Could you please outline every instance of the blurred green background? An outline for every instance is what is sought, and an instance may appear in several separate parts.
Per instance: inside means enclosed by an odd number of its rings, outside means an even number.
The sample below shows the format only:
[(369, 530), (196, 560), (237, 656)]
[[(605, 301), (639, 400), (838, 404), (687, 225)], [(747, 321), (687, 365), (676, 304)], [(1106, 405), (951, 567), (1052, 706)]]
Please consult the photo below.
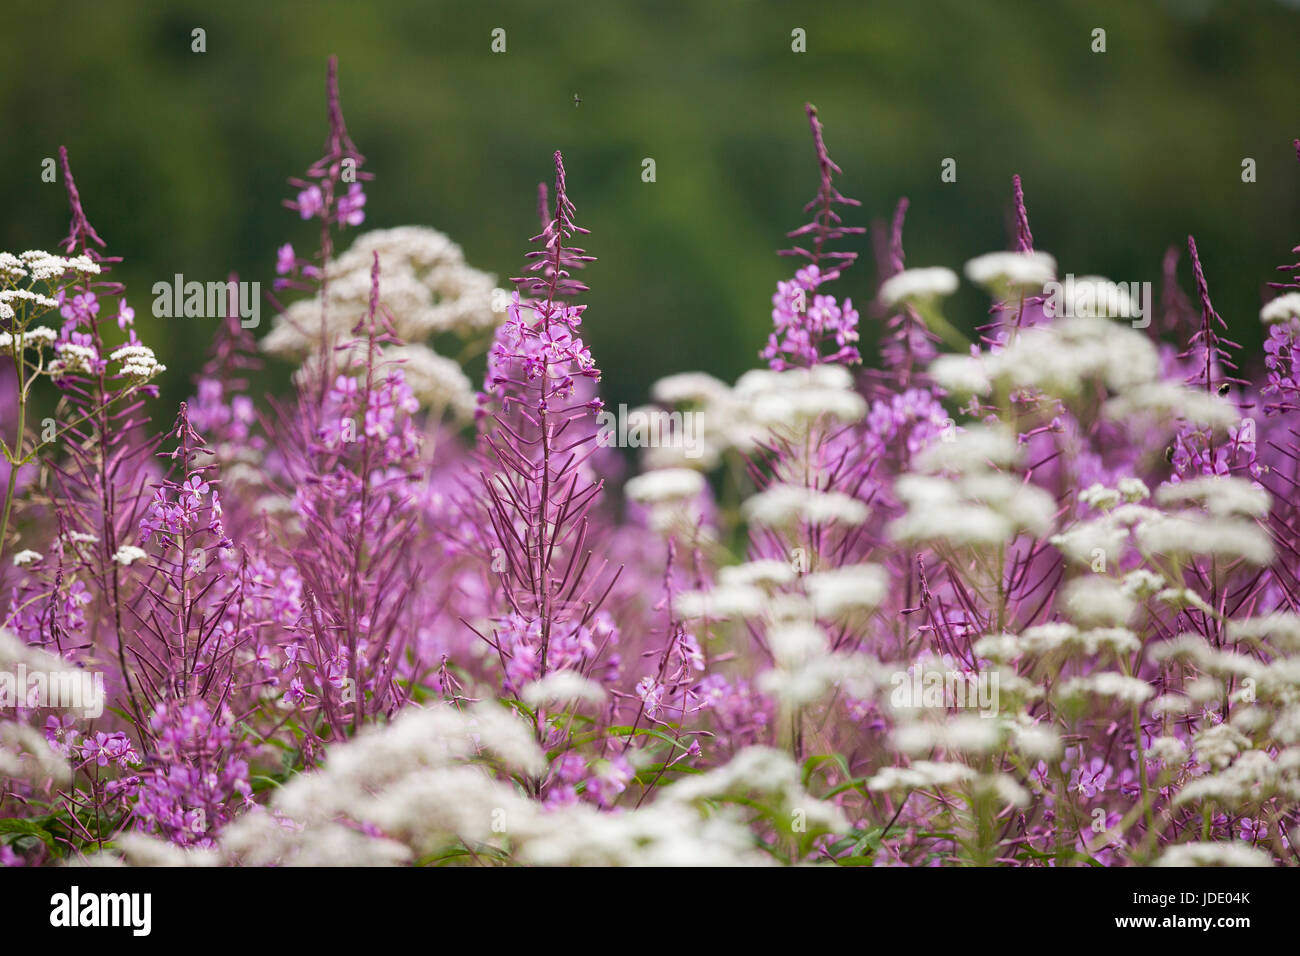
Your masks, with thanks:
[[(768, 332), (771, 290), (793, 265), (773, 255), (816, 190), (816, 166), (802, 103), (817, 103), (845, 194), (863, 200), (855, 225), (889, 216), (900, 194), (913, 200), (905, 234), (909, 265), (949, 265), (1006, 245), (1011, 174), (1022, 174), (1036, 245), (1056, 255), (1063, 271), (1158, 283), (1164, 250), (1196, 234), (1217, 308), (1247, 347), (1257, 346), (1260, 288), (1300, 238), (1300, 170), (1291, 141), (1300, 134), (1300, 9), (1279, 0), (1150, 0), (796, 3), (725, 0), (697, 3), (329, 2), (305, 3), (71, 3), (8, 8), (0, 25), (0, 249), (52, 248), (68, 227), (62, 186), (40, 182), (40, 162), (66, 143), (88, 214), (123, 266), (143, 336), (170, 368), (163, 394), (181, 399), (212, 337), (210, 322), (151, 318), (151, 284), (179, 272), (206, 282), (236, 271), (269, 287), (278, 244), (314, 249), (313, 229), (279, 204), (292, 193), (284, 183), (318, 156), (325, 132), (323, 81), (327, 56), (339, 55), (344, 115), (372, 173), (365, 229), (412, 223), (436, 226), (462, 245), (471, 264), (504, 277), (518, 274), (535, 221), (535, 183), (551, 176), (551, 151), (563, 149), (579, 222), (590, 229), (589, 308), (584, 332), (605, 372), (606, 401), (640, 403), (651, 381), (671, 372), (701, 368), (730, 380), (753, 364)], [(843, 278), (840, 291), (864, 305), (877, 283), (868, 237), (859, 239), (862, 261)], [(981, 321), (985, 302), (966, 286), (952, 307), (960, 325)], [(206, 29), (207, 53), (191, 53), (190, 30)], [(956, 184), (939, 181), (945, 156), (958, 162)], [(1258, 182), (1241, 182), (1242, 158), (1256, 159)], [(495, 27), (507, 30), (507, 53), (489, 51)], [(1094, 27), (1107, 30), (1107, 52), (1090, 51)], [(795, 27), (807, 31), (807, 53), (790, 51)], [(657, 182), (640, 180), (644, 157), (656, 160)]]

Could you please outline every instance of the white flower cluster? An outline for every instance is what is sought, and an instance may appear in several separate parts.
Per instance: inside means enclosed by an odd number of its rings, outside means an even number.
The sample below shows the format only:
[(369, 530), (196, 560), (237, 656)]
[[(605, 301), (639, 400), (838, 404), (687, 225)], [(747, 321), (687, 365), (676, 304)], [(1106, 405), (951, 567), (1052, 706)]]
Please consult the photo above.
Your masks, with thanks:
[(1267, 533), (1254, 519), (1220, 516), (1206, 516), (1193, 511), (1171, 514), (1157, 512), (1139, 523), (1136, 529), (1137, 542), (1146, 553), (1167, 557), (1217, 556), (1231, 561), (1240, 559), (1257, 566), (1267, 565), (1272, 559), (1273, 549)]
[(1140, 704), (1154, 696), (1155, 691), (1147, 681), (1112, 671), (1100, 671), (1085, 677), (1072, 678), (1064, 683), (1059, 692), (1063, 698), (1080, 698), (1092, 695), (1111, 698), (1130, 706)]
[(807, 369), (799, 368), (782, 371), (752, 370), (741, 376), (734, 389), (734, 398), (743, 407), (748, 409), (752, 422), (759, 427), (780, 432), (802, 435), (817, 422), (848, 424), (861, 420), (867, 412), (866, 401), (853, 388), (852, 374), (840, 365), (819, 365)]
[(1161, 485), (1157, 491), (1156, 500), (1163, 505), (1193, 503), (1201, 505), (1213, 516), (1222, 517), (1236, 516), (1261, 518), (1268, 514), (1271, 502), (1268, 492), (1256, 483), (1238, 477), (1210, 475)]
[(80, 275), (99, 275), (102, 268), (87, 256), (65, 257), (39, 250), (28, 250), (18, 256), (5, 252), (0, 252), (0, 275), (12, 281), (28, 278), (34, 281), (48, 283), (62, 278), (71, 272)]
[(139, 343), (120, 347), (111, 353), (111, 359), (121, 363), (121, 373), (126, 376), (144, 382), (166, 370), (166, 366), (159, 363), (152, 349)]
[(462, 712), (448, 705), (408, 709), (387, 726), (370, 729), (353, 740), (333, 746), (323, 768), (296, 776), (275, 792), (267, 809), (252, 810), (222, 830), (216, 849), (187, 851), (137, 834), (118, 841), (115, 851), (129, 863), (183, 865), (395, 865), (467, 848), (474, 857), (539, 865), (751, 865), (764, 863), (747, 821), (734, 806), (716, 807), (722, 799), (760, 797), (788, 820), (798, 810), (808, 833), (843, 832), (848, 826), (839, 810), (804, 791), (798, 766), (784, 753), (759, 746), (740, 751), (723, 767), (660, 788), (653, 803), (612, 815), (585, 804), (545, 808), (491, 770), (494, 765), (509, 773), (543, 774), (547, 763), (528, 726), (503, 707), (482, 703)]
[(1300, 615), (1287, 612), (1276, 612), (1249, 618), (1239, 618), (1228, 622), (1228, 635), (1233, 642), (1261, 643), (1267, 641), (1292, 653), (1300, 653)]
[(868, 516), (869, 510), (866, 504), (842, 492), (831, 492), (787, 484), (775, 484), (746, 500), (742, 506), (742, 512), (750, 523), (771, 528), (792, 527), (800, 524), (821, 525), (836, 523), (850, 526), (861, 525)]
[(527, 684), (522, 688), (521, 699), (530, 706), (535, 708), (545, 705), (562, 705), (575, 701), (596, 705), (602, 704), (606, 698), (605, 690), (600, 684), (572, 670), (562, 669), (552, 671), (545, 676)]
[(91, 373), (99, 359), (98, 353), (93, 346), (89, 346), (66, 341), (55, 344), (56, 359), (48, 366), (50, 376), (57, 380), (67, 374), (76, 373)]
[(1241, 842), (1195, 842), (1175, 845), (1167, 849), (1156, 862), (1155, 866), (1168, 867), (1270, 867), (1274, 864), (1266, 852)]
[(883, 603), (887, 595), (888, 579), (883, 569), (877, 565), (858, 564), (812, 572), (803, 578), (803, 585), (811, 601), (813, 609), (819, 619), (849, 623)]
[(851, 698), (866, 699), (873, 695), (881, 677), (881, 667), (874, 657), (861, 653), (834, 650), (828, 633), (814, 618), (814, 611), (797, 595), (785, 595), (768, 606), (773, 618), (766, 627), (765, 636), (775, 666), (759, 675), (757, 683), (760, 690), (777, 700), (790, 712), (826, 698), (837, 687), (842, 687)]
[(696, 470), (679, 467), (667, 467), (647, 471), (627, 481), (624, 490), (629, 500), (645, 506), (649, 509), (649, 525), (653, 530), (664, 532), (679, 530), (688, 535), (694, 534), (699, 525), (701, 515), (699, 504), (706, 487), (704, 476)]
[(1053, 622), (1027, 628), (1020, 635), (1001, 634), (984, 636), (977, 641), (974, 649), (979, 656), (999, 661), (1012, 662), (1024, 656), (1043, 658), (1057, 658), (1068, 655), (1093, 657), (1104, 652), (1119, 657), (1137, 650), (1140, 646), (1137, 636), (1130, 630), (1118, 627), (1080, 628), (1068, 622)]
[(1044, 307), (1048, 315), (1052, 317), (1054, 307), (1059, 313), (1059, 317), (1072, 316), (1106, 318), (1134, 318), (1139, 316), (1142, 305), (1134, 288), (1123, 286), (1102, 276), (1081, 276), (1072, 278), (1062, 287), (1060, 301), (1049, 300)]
[(706, 591), (684, 591), (675, 596), (673, 610), (682, 620), (706, 622), (741, 618), (761, 622), (774, 666), (758, 676), (758, 688), (792, 709), (823, 699), (834, 687), (844, 687), (854, 699), (869, 698), (880, 679), (880, 666), (873, 657), (854, 651), (836, 651), (827, 629), (862, 625), (886, 597), (887, 579), (883, 569), (876, 565), (851, 565), (799, 574), (790, 563), (773, 559), (760, 559), (719, 569), (716, 586)]
[[(425, 227), (406, 226), (364, 233), (330, 265), (327, 277), (327, 317), (330, 335), (343, 338), (367, 315), (371, 288), (372, 256), (378, 252), (380, 267), (380, 305), (391, 314), (397, 334), (406, 342), (417, 343), (440, 333), (467, 335), (495, 328), (505, 312), (493, 312), (494, 298), (504, 300), (495, 287), (495, 277), (468, 266), (460, 247), (440, 231)], [(276, 320), (261, 345), (266, 351), (287, 357), (304, 358), (319, 346), (321, 301), (318, 295), (292, 304)]]
[[(38, 789), (50, 784), (66, 788), (71, 780), (71, 770), (68, 762), (53, 749), (40, 731), (26, 723), (9, 719), (9, 714), (0, 715), (0, 778), (9, 781), (25, 781)], [(29, 673), (42, 673), (51, 684), (82, 679), (84, 672), (74, 667), (61, 657), (25, 643), (7, 630), (0, 629), (0, 672), (12, 674), (21, 666)]]
[(999, 294), (1040, 291), (1044, 285), (1055, 277), (1057, 265), (1055, 259), (1046, 252), (995, 252), (980, 256), (967, 262), (965, 268), (966, 275), (972, 282), (986, 287)]
[[(724, 620), (734, 618), (757, 618), (765, 614), (778, 621), (824, 621), (830, 623), (846, 623), (874, 610), (886, 597), (887, 579), (882, 567), (869, 564), (848, 565), (799, 575), (790, 563), (774, 559), (760, 559), (719, 569), (716, 586), (710, 591), (684, 591), (676, 595), (674, 609), (682, 618), (692, 620)], [(775, 591), (797, 581), (801, 582), (803, 593)]]
[(124, 567), (128, 567), (135, 562), (146, 558), (147, 554), (144, 550), (136, 546), (128, 545), (122, 545), (113, 555), (112, 560), (116, 563)]
[(852, 373), (839, 365), (821, 365), (807, 369), (791, 369), (779, 372), (765, 369), (751, 370), (740, 377), (734, 387), (704, 373), (683, 373), (661, 379), (652, 387), (652, 397), (658, 404), (695, 415), (695, 442), (689, 458), (682, 447), (651, 447), (644, 454), (647, 468), (694, 467), (709, 470), (717, 466), (727, 451), (750, 452), (760, 443), (774, 435), (790, 442), (798, 442), (814, 428), (833, 428), (862, 420), (867, 410), (866, 401), (855, 391)]
[(1130, 389), (1125, 393), (1110, 399), (1103, 405), (1103, 414), (1114, 420), (1125, 420), (1141, 416), (1158, 420), (1182, 420), (1198, 425), (1223, 430), (1238, 424), (1241, 416), (1232, 404), (1220, 396), (1180, 384), (1164, 381), (1150, 381)]
[[(1199, 556), (1216, 556), (1263, 566), (1272, 558), (1272, 546), (1267, 534), (1256, 521), (1269, 513), (1270, 495), (1254, 482), (1230, 476), (1208, 476), (1160, 485), (1155, 500), (1166, 509), (1186, 505), (1180, 510), (1163, 510), (1138, 503), (1151, 496), (1144, 483), (1132, 478), (1121, 479), (1115, 489), (1096, 484), (1080, 493), (1080, 501), (1101, 512), (1099, 517), (1079, 520), (1049, 540), (1071, 562), (1089, 567), (1099, 575), (1118, 565), (1133, 547), (1150, 563)], [(1212, 613), (1195, 591), (1170, 584), (1161, 572), (1144, 567), (1132, 570), (1121, 579), (1095, 577), (1073, 581), (1066, 592), (1067, 606), (1080, 623), (1124, 624), (1135, 609), (1135, 602), (1155, 597), (1173, 609), (1195, 608)]]
[(695, 416), (697, 445), (695, 457), (687, 457), (682, 443), (669, 443), (645, 449), (644, 460), (648, 468), (694, 467), (710, 470), (718, 465), (727, 451), (733, 449), (744, 451), (752, 449), (762, 433), (750, 419), (747, 410), (726, 383), (705, 373), (694, 372), (673, 375), (655, 382), (651, 392), (652, 399), (662, 405)]
[[(1094, 401), (1086, 387), (1098, 383), (1115, 392), (1125, 392), (1143, 386), (1162, 390), (1164, 383), (1158, 383), (1159, 361), (1155, 347), (1145, 335), (1127, 326), (1103, 318), (1073, 317), (1027, 328), (1013, 335), (1000, 349), (968, 355), (942, 355), (930, 365), (930, 374), (938, 384), (955, 393), (985, 395), (999, 385), (1007, 389), (1032, 388), (1062, 399), (1084, 398)], [(1165, 396), (1180, 410), (1187, 406), (1200, 415), (1201, 407), (1192, 405), (1201, 394), (1183, 387), (1181, 393)], [(1118, 405), (1112, 410), (1118, 415), (1127, 407)]]
[(954, 293), (958, 287), (958, 277), (953, 271), (945, 267), (906, 269), (885, 280), (881, 285), (879, 292), (879, 298), (882, 303), (892, 306), (905, 302), (925, 302), (929, 300)]
[(6, 332), (0, 334), (0, 352), (17, 353), (20, 342), (24, 350), (29, 349), (40, 349), (51, 345), (58, 339), (58, 333), (46, 326), (36, 326), (25, 330), (17, 334)]
[(918, 471), (944, 471), (952, 477), (920, 473), (905, 474), (895, 482), (895, 491), (908, 510), (888, 529), (895, 540), (913, 542), (945, 540), (954, 545), (1003, 545), (1024, 530), (1041, 537), (1050, 531), (1057, 507), (1049, 493), (996, 468), (1015, 463), (1020, 451), (1013, 435), (998, 426), (976, 426), (957, 434), (952, 442), (942, 442), (930, 447), (917, 460)]
[(1291, 292), (1280, 296), (1270, 301), (1261, 309), (1260, 318), (1263, 323), (1270, 324), (1286, 322), (1300, 317), (1300, 292)]
[(59, 304), (57, 299), (29, 289), (7, 289), (0, 292), (0, 302), (9, 307), (10, 311), (8, 317), (13, 317), (13, 302), (29, 303), (43, 311), (58, 308)]
[(1221, 806), (1239, 809), (1256, 805), (1280, 793), (1293, 805), (1300, 797), (1300, 749), (1288, 748), (1276, 762), (1265, 750), (1246, 750), (1237, 755), (1231, 764), (1219, 772), (1194, 779), (1183, 786), (1174, 801), (1176, 805), (1208, 800)]

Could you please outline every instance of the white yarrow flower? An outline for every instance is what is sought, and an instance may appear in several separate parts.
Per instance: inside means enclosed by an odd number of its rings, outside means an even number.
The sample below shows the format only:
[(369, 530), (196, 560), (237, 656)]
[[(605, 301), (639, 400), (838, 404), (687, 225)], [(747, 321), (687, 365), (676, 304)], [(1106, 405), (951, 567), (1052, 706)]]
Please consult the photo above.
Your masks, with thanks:
[(888, 305), (896, 305), (901, 302), (931, 299), (952, 294), (957, 290), (959, 281), (957, 275), (950, 269), (943, 267), (907, 269), (892, 276), (882, 283), (879, 293), (880, 300)]
[(697, 470), (682, 468), (664, 468), (646, 472), (629, 480), (625, 486), (625, 493), (630, 500), (643, 504), (652, 504), (693, 501), (705, 488), (705, 479)]
[(574, 701), (598, 705), (605, 701), (607, 695), (601, 685), (572, 670), (564, 669), (552, 671), (543, 677), (525, 685), (521, 692), (521, 699), (530, 706), (534, 708), (549, 704), (563, 704)]
[(1256, 483), (1239, 477), (1210, 475), (1161, 485), (1156, 491), (1156, 499), (1160, 504), (1167, 505), (1191, 502), (1202, 504), (1212, 515), (1223, 516), (1239, 515), (1253, 517), (1263, 517), (1268, 513), (1271, 502), (1269, 493)]
[(817, 616), (824, 619), (834, 619), (854, 612), (874, 610), (885, 599), (888, 588), (888, 576), (879, 565), (861, 564), (831, 569), (810, 574), (804, 577), (803, 584), (808, 593)]
[(1276, 298), (1267, 303), (1260, 311), (1260, 320), (1266, 324), (1270, 324), (1283, 322), (1300, 317), (1300, 292), (1290, 292)]
[(965, 268), (966, 275), (972, 282), (999, 290), (1006, 289), (1036, 291), (1053, 279), (1056, 273), (1056, 263), (1053, 257), (1043, 252), (995, 252), (978, 257), (967, 262)]
[(124, 545), (117, 550), (114, 554), (112, 560), (120, 565), (125, 567), (129, 566), (135, 562), (146, 558), (147, 554), (144, 550), (136, 546)]
[(826, 492), (794, 485), (776, 484), (747, 499), (742, 506), (742, 511), (748, 522), (767, 527), (781, 527), (803, 522), (814, 525), (837, 523), (853, 526), (862, 524), (868, 517), (868, 507), (862, 502), (840, 492)]
[(1178, 844), (1170, 847), (1156, 860), (1154, 865), (1162, 867), (1198, 867), (1202, 866), (1245, 867), (1270, 867), (1274, 865), (1269, 855), (1264, 851), (1238, 841), (1225, 842), (1202, 842)]

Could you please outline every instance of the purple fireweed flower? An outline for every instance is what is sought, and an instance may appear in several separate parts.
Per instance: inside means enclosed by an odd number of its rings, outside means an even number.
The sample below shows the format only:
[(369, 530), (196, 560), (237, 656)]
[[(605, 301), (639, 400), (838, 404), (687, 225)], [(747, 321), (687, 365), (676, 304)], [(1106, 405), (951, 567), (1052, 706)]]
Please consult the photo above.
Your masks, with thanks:
[(624, 792), (636, 773), (627, 759), (619, 754), (598, 763), (593, 769), (593, 773), (586, 780), (586, 792), (603, 808), (607, 809), (613, 806), (620, 794)]
[(417, 496), (423, 436), (415, 416), (419, 408), (400, 368), (383, 358), (385, 345), (400, 344), (379, 304), (380, 274), (378, 254), (372, 256), (370, 301), (367, 316), (352, 330), (357, 339), (338, 343), (338, 373), (326, 380), (318, 397), (300, 388), (297, 412), (287, 416), (285, 435), (278, 444), (297, 515), (308, 532), (296, 545), (291, 555), (300, 583), (304, 614), (292, 625), (300, 649), (289, 649), (286, 660), (294, 670), (282, 703), (323, 718), (322, 739), (345, 736), (365, 719), (386, 716), (403, 703), (405, 690), (398, 684), (398, 667), (417, 666), (407, 657), (405, 611), (420, 600), (426, 557), (409, 540), (418, 527)]
[(69, 757), (77, 747), (81, 735), (75, 728), (76, 718), (71, 714), (60, 717), (51, 715), (46, 718), (45, 727), (45, 736), (50, 745), (56, 752), (65, 757)]
[(277, 249), (277, 257), (275, 269), (276, 273), (280, 275), (288, 274), (294, 271), (296, 264), (296, 258), (292, 244), (286, 243)]
[[(806, 104), (805, 108), (813, 136), (820, 176), (818, 195), (805, 206), (805, 212), (815, 211), (812, 221), (790, 232), (788, 238), (799, 240), (811, 239), (811, 250), (797, 244), (778, 254), (807, 258), (811, 264), (797, 271), (793, 281), (779, 283), (773, 298), (773, 333), (767, 346), (760, 354), (774, 370), (815, 365), (824, 362), (859, 363), (861, 358), (856, 348), (858, 315), (849, 299), (840, 304), (835, 297), (818, 291), (821, 286), (836, 279), (856, 258), (856, 252), (827, 249), (830, 242), (866, 232), (864, 227), (845, 227), (835, 206), (860, 206), (858, 201), (843, 196), (832, 182), (833, 175), (843, 172), (830, 158), (824, 142), (822, 125), (812, 104)], [(822, 355), (828, 343), (836, 348), (830, 355)]]
[(127, 736), (121, 732), (106, 733), (97, 732), (80, 746), (79, 755), (83, 761), (103, 767), (113, 764), (122, 769), (140, 764), (141, 760)]
[(88, 323), (99, 313), (100, 306), (94, 293), (88, 292), (73, 297), (70, 302), (65, 303), (60, 310), (61, 315), (71, 323), (75, 324)]
[(297, 211), (302, 220), (317, 218), (321, 220), (323, 234), (327, 233), (330, 226), (359, 225), (364, 219), (365, 196), (360, 182), (373, 178), (371, 174), (362, 170), (365, 160), (349, 136), (340, 105), (336, 58), (331, 57), (328, 65), (326, 85), (327, 113), (329, 130), (322, 156), (307, 171), (305, 178), (289, 180), (298, 190), (295, 199), (285, 201), (286, 206)]
[(347, 193), (338, 199), (338, 215), (340, 223), (355, 226), (361, 225), (365, 218), (363, 208), (366, 202), (366, 198), (360, 182), (352, 182), (349, 186)]
[(321, 188), (317, 185), (312, 185), (299, 192), (296, 201), (299, 214), (302, 219), (306, 220), (322, 214), (325, 209), (325, 202)]
[[(561, 153), (555, 152), (554, 216), (532, 240), (542, 247), (529, 253), (528, 274), (513, 280), (518, 287), (490, 351), (479, 437), (492, 472), (480, 475), (487, 502), (482, 550), (497, 567), (507, 612), (489, 642), (502, 649), (507, 687), (518, 689), (520, 679), (537, 677), (581, 662), (590, 668), (616, 634), (597, 613), (614, 580), (601, 584), (602, 568), (590, 568), (587, 514), (600, 495), (601, 483), (590, 474), (588, 460), (596, 446), (595, 411), (601, 404), (577, 383), (599, 381), (600, 372), (577, 332), (586, 307), (561, 301), (587, 290), (571, 273), (594, 259), (570, 241), (587, 231), (576, 225)], [(597, 631), (606, 632), (603, 643), (595, 639)]]
[(240, 753), (241, 748), (232, 732), (232, 718), (228, 711), (213, 714), (202, 700), (192, 700), (185, 703), (161, 704), (149, 722), (156, 744), (140, 777), (138, 802), (134, 814), (137, 828), (157, 833), (182, 846), (211, 847), (213, 834), (252, 798), (247, 765)]

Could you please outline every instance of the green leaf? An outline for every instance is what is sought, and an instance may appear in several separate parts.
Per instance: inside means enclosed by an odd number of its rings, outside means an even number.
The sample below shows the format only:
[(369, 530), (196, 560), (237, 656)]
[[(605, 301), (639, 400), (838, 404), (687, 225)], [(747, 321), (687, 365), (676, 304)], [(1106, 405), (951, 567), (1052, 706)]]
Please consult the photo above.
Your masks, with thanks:
[(32, 819), (8, 818), (0, 818), (0, 833), (11, 833), (39, 838), (51, 851), (55, 848), (54, 840), (49, 831)]

